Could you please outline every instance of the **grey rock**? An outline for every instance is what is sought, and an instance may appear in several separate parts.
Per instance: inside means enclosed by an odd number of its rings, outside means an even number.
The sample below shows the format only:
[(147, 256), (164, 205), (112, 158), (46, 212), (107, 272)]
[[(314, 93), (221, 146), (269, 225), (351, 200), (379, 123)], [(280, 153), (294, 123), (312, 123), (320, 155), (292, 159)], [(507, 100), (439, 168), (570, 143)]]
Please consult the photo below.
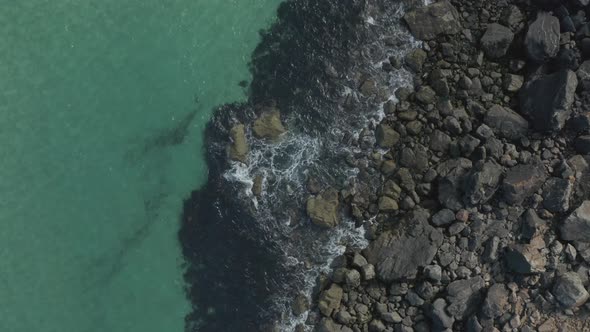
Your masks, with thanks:
[(530, 25), (525, 38), (525, 46), (529, 59), (538, 63), (541, 63), (556, 56), (559, 50), (560, 36), (560, 28), (559, 19), (546, 12), (539, 12), (534, 22)]
[(385, 212), (393, 212), (399, 210), (399, 206), (397, 201), (394, 199), (390, 197), (386, 196), (383, 196), (379, 198), (378, 205), (380, 211)]
[(355, 288), (361, 285), (361, 276), (359, 272), (359, 271), (352, 269), (353, 270), (348, 270), (345, 274), (345, 279), (346, 285), (350, 287), (351, 288)]
[(528, 244), (512, 244), (508, 249), (505, 255), (506, 264), (511, 271), (522, 274), (530, 274), (544, 272), (546, 264), (546, 258), (536, 246)]
[(400, 227), (398, 230), (385, 232), (380, 235), (377, 240), (373, 241), (366, 250), (366, 256), (369, 262), (376, 267), (378, 277), (382, 280), (388, 282), (401, 279), (411, 279), (415, 278), (419, 268), (423, 267), (430, 264), (442, 242), (443, 235), (440, 231), (429, 225), (428, 220), (429, 216), (427, 212), (423, 210), (414, 210), (404, 217), (400, 222)]
[(561, 238), (567, 241), (575, 241), (590, 242), (590, 200), (585, 201), (565, 219), (561, 225), (559, 226)]
[(405, 58), (405, 62), (408, 67), (412, 70), (417, 73), (421, 71), (424, 63), (427, 57), (427, 53), (423, 50), (418, 48), (408, 53), (408, 54)]
[(341, 325), (335, 323), (332, 319), (328, 318), (324, 318), (314, 327), (314, 332), (342, 332), (342, 326), (339, 326)]
[(524, 83), (524, 77), (519, 75), (510, 74), (506, 74), (504, 78), (503, 83), (503, 87), (506, 91), (511, 92), (516, 92), (520, 90)]
[(485, 300), (482, 307), (482, 314), (486, 316), (487, 318), (492, 319), (499, 317), (505, 313), (509, 306), (509, 292), (504, 284), (493, 284), (489, 289)]
[(352, 316), (349, 312), (344, 310), (340, 310), (336, 315), (336, 317), (335, 318), (338, 323), (346, 325), (349, 325), (353, 323), (355, 319)]
[(493, 105), (488, 111), (484, 119), (484, 123), (491, 128), (497, 135), (511, 140), (515, 140), (527, 135), (529, 125), (527, 120), (512, 110), (498, 105)]
[(431, 136), (430, 143), (430, 149), (434, 151), (441, 152), (446, 152), (448, 149), (450, 145), (452, 140), (450, 136), (439, 130), (435, 130)]
[(378, 145), (384, 148), (390, 148), (395, 146), (399, 141), (400, 137), (399, 133), (392, 128), (386, 124), (381, 124), (377, 127), (376, 134), (376, 140)]
[(590, 60), (585, 60), (579, 67), (576, 72), (577, 77), (580, 85), (586, 90), (590, 89)]
[(376, 276), (376, 274), (374, 266), (371, 264), (365, 264), (361, 269), (361, 273), (364, 280), (368, 281), (373, 280)]
[(590, 154), (590, 135), (583, 135), (578, 137), (577, 137), (574, 142), (574, 147), (576, 151), (577, 152), (583, 154)]
[(551, 131), (558, 131), (562, 129), (569, 118), (572, 111), (571, 107), (574, 100), (575, 93), (578, 83), (576, 76), (571, 70), (562, 70), (552, 74), (538, 77), (527, 82), (519, 93), (521, 112), (531, 120), (534, 129), (542, 132)]
[(246, 137), (245, 130), (245, 126), (242, 124), (237, 124), (231, 128), (230, 133), (231, 143), (229, 147), (229, 155), (231, 160), (242, 162), (242, 163), (246, 163), (249, 150), (249, 146)]
[(367, 264), (368, 264), (367, 260), (361, 254), (357, 253), (356, 252), (353, 256), (351, 264), (352, 266), (353, 267), (358, 269), (361, 268)]
[(279, 139), (279, 136), (286, 132), (286, 130), (283, 125), (281, 121), (281, 113), (277, 110), (273, 110), (263, 114), (254, 122), (253, 127), (253, 132), (256, 137), (261, 138), (267, 138), (273, 140)]
[(295, 316), (299, 316), (306, 312), (309, 308), (309, 302), (307, 296), (304, 294), (298, 294), (292, 304), (292, 311)]
[(487, 29), (480, 41), (482, 48), (488, 57), (493, 59), (503, 57), (507, 52), (514, 38), (513, 32), (508, 28), (502, 25), (495, 23), (488, 25)]
[(332, 284), (328, 289), (323, 291), (320, 296), (318, 303), (318, 307), (320, 311), (323, 315), (328, 317), (331, 316), (334, 311), (339, 309), (342, 300), (343, 292), (342, 288), (336, 284)]
[(379, 320), (374, 320), (369, 323), (369, 331), (372, 332), (382, 332), (386, 329), (384, 323)]
[(447, 308), (447, 312), (457, 319), (465, 319), (475, 311), (481, 302), (482, 298), (481, 290), (482, 290), (485, 284), (483, 279), (479, 276), (470, 279), (454, 281), (447, 286), (447, 300), (449, 304)]
[(572, 194), (573, 186), (569, 180), (560, 178), (552, 177), (547, 180), (543, 186), (543, 206), (548, 210), (554, 213), (560, 213), (565, 212), (569, 209), (570, 199)]
[(404, 15), (404, 19), (408, 25), (412, 34), (418, 39), (427, 40), (433, 39), (439, 35), (450, 35), (458, 33), (461, 30), (459, 13), (456, 9), (450, 2), (445, 0), (433, 3), (428, 6), (422, 7), (408, 12)]
[(495, 193), (498, 189), (503, 171), (503, 168), (494, 161), (485, 162), (487, 163), (480, 164), (473, 168), (467, 177), (465, 185), (465, 199), (470, 204), (481, 204), (487, 202)]
[(455, 219), (455, 214), (452, 210), (448, 209), (443, 209), (438, 212), (432, 216), (432, 223), (437, 226), (446, 226), (452, 223)]
[(430, 266), (426, 266), (424, 270), (425, 276), (429, 279), (433, 281), (438, 282), (442, 279), (442, 269), (440, 266), (436, 265), (428, 265)]
[(319, 226), (329, 228), (334, 227), (339, 224), (340, 220), (338, 211), (339, 207), (338, 192), (332, 189), (329, 189), (316, 196), (308, 198), (306, 205), (306, 209), (309, 216), (313, 223)]
[(447, 302), (442, 298), (437, 298), (432, 304), (429, 309), (426, 313), (431, 319), (434, 326), (434, 330), (441, 331), (447, 329), (452, 329), (455, 319), (446, 312)]
[(385, 312), (381, 314), (381, 319), (386, 322), (395, 324), (403, 322), (402, 321), (402, 317), (396, 312)]
[(553, 294), (558, 301), (566, 308), (572, 308), (581, 306), (588, 300), (590, 296), (588, 292), (585, 288), (578, 274), (574, 272), (568, 272), (558, 278), (553, 288)]
[(427, 86), (421, 86), (416, 93), (415, 96), (418, 101), (426, 105), (434, 103), (434, 102), (436, 98), (436, 93), (431, 87)]
[(502, 186), (502, 191), (504, 195), (504, 199), (510, 204), (520, 204), (525, 199), (532, 196), (543, 184), (547, 176), (543, 165), (539, 163), (533, 163), (535, 164), (518, 165), (508, 170), (504, 179)]

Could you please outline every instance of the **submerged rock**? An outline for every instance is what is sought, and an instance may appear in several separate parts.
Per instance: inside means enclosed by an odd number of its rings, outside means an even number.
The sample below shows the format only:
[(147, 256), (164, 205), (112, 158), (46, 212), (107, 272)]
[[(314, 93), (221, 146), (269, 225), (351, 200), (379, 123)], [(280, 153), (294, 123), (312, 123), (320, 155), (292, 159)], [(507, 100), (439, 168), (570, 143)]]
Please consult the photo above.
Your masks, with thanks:
[(261, 138), (267, 138), (275, 140), (281, 135), (287, 131), (282, 124), (279, 111), (275, 110), (262, 114), (254, 123), (253, 128), (253, 132), (256, 137)]
[(401, 221), (400, 229), (393, 231), (388, 231), (380, 235), (378, 239), (372, 242), (366, 250), (366, 256), (369, 262), (375, 266), (377, 271), (377, 276), (382, 280), (388, 282), (407, 278), (411, 279), (416, 277), (419, 268), (429, 265), (434, 258), (438, 249), (442, 243), (443, 236), (441, 232), (428, 224), (428, 213), (423, 210), (416, 210), (411, 212)]
[(412, 34), (418, 39), (427, 40), (433, 39), (439, 35), (450, 35), (458, 33), (461, 29), (459, 12), (456, 9), (450, 2), (445, 0), (446, 1), (439, 1), (424, 7), (418, 8), (409, 12), (404, 15), (404, 19), (408, 25)]
[(307, 212), (313, 223), (319, 226), (331, 228), (339, 224), (340, 220), (339, 213), (339, 208), (338, 191), (331, 189), (329, 189), (314, 197), (308, 198), (306, 206)]
[(249, 147), (247, 141), (245, 133), (245, 126), (242, 124), (237, 124), (231, 128), (230, 133), (230, 137), (232, 142), (229, 149), (229, 155), (231, 160), (247, 163), (247, 156), (249, 151)]
[(575, 93), (578, 83), (575, 73), (570, 70), (562, 70), (553, 74), (539, 77), (527, 82), (519, 93), (521, 112), (531, 120), (533, 128), (541, 132), (550, 131), (559, 131), (564, 127), (565, 123), (570, 117)]

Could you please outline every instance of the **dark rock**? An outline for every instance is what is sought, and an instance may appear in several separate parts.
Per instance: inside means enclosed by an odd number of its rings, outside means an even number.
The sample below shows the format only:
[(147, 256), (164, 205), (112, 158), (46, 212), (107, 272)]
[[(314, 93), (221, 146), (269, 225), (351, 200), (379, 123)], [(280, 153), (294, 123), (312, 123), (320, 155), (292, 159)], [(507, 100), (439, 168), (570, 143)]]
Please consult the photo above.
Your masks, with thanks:
[(535, 238), (541, 236), (546, 229), (546, 223), (538, 215), (533, 209), (528, 209), (522, 216), (522, 220), (521, 235), (522, 239), (523, 239), (529, 243)]
[(441, 152), (446, 152), (448, 149), (451, 143), (451, 137), (443, 132), (439, 130), (435, 130), (431, 136), (430, 141), (430, 149), (434, 151)]
[(564, 48), (559, 51), (556, 61), (557, 66), (559, 70), (567, 69), (572, 70), (578, 70), (579, 64), (575, 50), (569, 49)]
[(581, 205), (568, 216), (559, 227), (561, 236), (562, 239), (568, 241), (575, 241), (590, 242), (590, 201), (584, 201)]
[(431, 87), (427, 86), (421, 86), (416, 93), (415, 98), (420, 102), (426, 105), (434, 103), (436, 97), (436, 93)]
[(401, 166), (421, 172), (425, 171), (428, 167), (428, 151), (423, 145), (418, 144), (413, 148), (404, 148), (400, 153), (399, 158), (399, 162)]
[(460, 17), (458, 12), (449, 1), (442, 1), (436, 2), (428, 6), (422, 7), (408, 12), (404, 15), (404, 19), (408, 25), (412, 34), (418, 39), (427, 40), (433, 39), (439, 35), (450, 35), (458, 33), (461, 29), (460, 23)]
[(520, 100), (521, 112), (531, 119), (533, 127), (539, 131), (560, 131), (571, 114), (571, 108), (578, 82), (575, 74), (569, 70), (563, 70), (553, 74), (539, 77), (527, 82), (521, 90), (519, 94)]
[(493, 59), (503, 57), (508, 50), (514, 38), (513, 32), (508, 28), (502, 25), (495, 23), (488, 25), (487, 29), (480, 41), (482, 48), (488, 57)]
[(452, 223), (455, 219), (455, 214), (452, 210), (448, 209), (443, 209), (438, 212), (432, 216), (432, 223), (437, 226), (446, 226)]
[(583, 154), (590, 154), (590, 135), (584, 135), (576, 138), (574, 142), (574, 147), (577, 152)]
[(375, 265), (378, 277), (382, 280), (388, 282), (401, 279), (411, 279), (415, 278), (419, 268), (423, 267), (430, 264), (442, 242), (443, 235), (440, 231), (429, 225), (428, 220), (429, 216), (427, 212), (423, 210), (414, 210), (404, 217), (400, 222), (399, 229), (381, 234), (377, 240), (372, 242), (366, 250), (366, 256), (370, 264)]
[(513, 140), (519, 139), (527, 134), (529, 124), (522, 116), (510, 109), (497, 105), (493, 105), (486, 114), (484, 120), (485, 124), (491, 128), (498, 136)]
[(540, 273), (545, 271), (546, 262), (546, 258), (540, 251), (537, 245), (525, 244), (512, 244), (508, 249), (505, 255), (506, 264), (511, 271), (522, 274)]
[(446, 312), (447, 302), (442, 298), (437, 298), (432, 304), (426, 312), (428, 316), (432, 319), (433, 326), (435, 331), (440, 331), (452, 328), (454, 323), (455, 319)]
[(560, 26), (559, 19), (546, 12), (539, 12), (535, 21), (530, 25), (525, 38), (525, 46), (529, 59), (538, 63), (543, 63), (548, 59), (556, 56), (559, 49), (560, 37)]
[(331, 228), (339, 224), (340, 220), (338, 209), (339, 209), (338, 191), (331, 189), (329, 189), (316, 196), (308, 198), (306, 205), (307, 212), (313, 223), (319, 226)]
[(559, 277), (553, 288), (553, 294), (558, 301), (566, 308), (572, 308), (581, 306), (588, 300), (590, 296), (588, 292), (585, 288), (578, 274), (574, 272), (568, 272)]
[(386, 124), (381, 124), (377, 127), (376, 134), (376, 140), (378, 145), (384, 148), (391, 148), (396, 145), (399, 141), (400, 137), (399, 133), (392, 128)]
[(464, 186), (465, 178), (472, 165), (471, 161), (467, 159), (462, 158), (458, 159), (455, 159), (439, 164), (437, 171), (439, 175), (438, 192), (438, 199), (443, 206), (452, 210), (460, 210), (463, 206), (462, 202), (463, 200)]
[(543, 186), (543, 206), (551, 212), (556, 213), (561, 213), (566, 212), (569, 208), (570, 199), (572, 192), (573, 186), (569, 180), (560, 178), (552, 177), (547, 180)]
[(280, 135), (286, 132), (286, 130), (283, 125), (281, 121), (281, 113), (277, 110), (273, 110), (263, 114), (254, 122), (253, 127), (253, 132), (256, 137), (261, 138), (266, 138), (274, 140), (278, 139)]
[(447, 308), (447, 312), (457, 319), (465, 319), (475, 311), (477, 310), (482, 299), (481, 291), (485, 284), (483, 279), (479, 276), (470, 279), (454, 281), (447, 286), (447, 300), (449, 304)]
[(417, 73), (421, 71), (424, 63), (427, 57), (427, 53), (423, 50), (418, 48), (410, 52), (405, 58), (405, 62), (408, 67), (412, 70)]
[(292, 305), (292, 311), (295, 316), (299, 316), (306, 312), (309, 308), (309, 302), (307, 296), (304, 294), (298, 294), (295, 298), (295, 299)]
[(543, 184), (545, 182), (546, 176), (545, 170), (543, 165), (539, 163), (523, 165), (518, 165), (508, 170), (504, 179), (502, 186), (502, 191), (504, 195), (504, 199), (510, 204), (520, 204), (525, 199), (529, 197), (537, 191)]
[(249, 148), (245, 133), (245, 126), (242, 124), (237, 124), (231, 128), (230, 133), (231, 143), (229, 147), (229, 155), (231, 160), (242, 162), (246, 164)]
[(590, 89), (590, 60), (587, 60), (582, 63), (577, 70), (576, 73), (579, 83), (582, 87), (582, 88), (586, 90)]
[(509, 292), (504, 284), (493, 284), (489, 289), (485, 300), (482, 307), (482, 314), (490, 319), (494, 319), (504, 314), (509, 307)]
[(481, 204), (487, 202), (495, 193), (499, 186), (501, 178), (504, 169), (494, 161), (489, 161), (491, 162), (481, 163), (473, 168), (467, 177), (465, 184), (465, 200), (470, 204)]

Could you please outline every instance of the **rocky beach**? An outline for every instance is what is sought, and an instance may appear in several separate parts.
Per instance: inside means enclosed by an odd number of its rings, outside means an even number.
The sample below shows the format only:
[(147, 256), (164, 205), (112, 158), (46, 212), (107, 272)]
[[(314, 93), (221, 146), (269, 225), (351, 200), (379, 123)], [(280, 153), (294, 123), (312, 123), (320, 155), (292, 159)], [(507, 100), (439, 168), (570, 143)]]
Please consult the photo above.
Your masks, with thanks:
[(209, 316), (203, 323), (187, 318), (188, 331), (316, 331), (320, 332), (447, 331), (590, 331), (590, 25), (585, 17), (590, 14), (588, 0), (461, 0), (424, 2), (420, 0), (285, 1), (278, 10), (278, 21), (265, 33), (250, 62), (253, 75), (248, 102), (220, 107), (206, 131), (209, 183), (185, 203), (183, 228), (179, 235), (189, 264), (186, 277), (197, 317)]

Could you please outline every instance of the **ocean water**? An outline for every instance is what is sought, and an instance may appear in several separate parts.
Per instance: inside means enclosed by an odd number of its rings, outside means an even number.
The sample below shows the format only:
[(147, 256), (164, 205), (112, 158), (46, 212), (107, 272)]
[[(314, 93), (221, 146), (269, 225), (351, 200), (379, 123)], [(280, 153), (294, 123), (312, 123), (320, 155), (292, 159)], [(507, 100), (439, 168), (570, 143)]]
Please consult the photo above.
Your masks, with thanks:
[(183, 200), (206, 179), (207, 171), (202, 154), (202, 133), (215, 105), (245, 99), (244, 89), (238, 82), (251, 79), (247, 64), (259, 40), (258, 30), (267, 27), (274, 19), (279, 0), (102, 0), (36, 0), (18, 1), (0, 0), (0, 210), (0, 331), (13, 332), (99, 332), (166, 332), (183, 331), (191, 305), (184, 294), (183, 259), (177, 237)]

